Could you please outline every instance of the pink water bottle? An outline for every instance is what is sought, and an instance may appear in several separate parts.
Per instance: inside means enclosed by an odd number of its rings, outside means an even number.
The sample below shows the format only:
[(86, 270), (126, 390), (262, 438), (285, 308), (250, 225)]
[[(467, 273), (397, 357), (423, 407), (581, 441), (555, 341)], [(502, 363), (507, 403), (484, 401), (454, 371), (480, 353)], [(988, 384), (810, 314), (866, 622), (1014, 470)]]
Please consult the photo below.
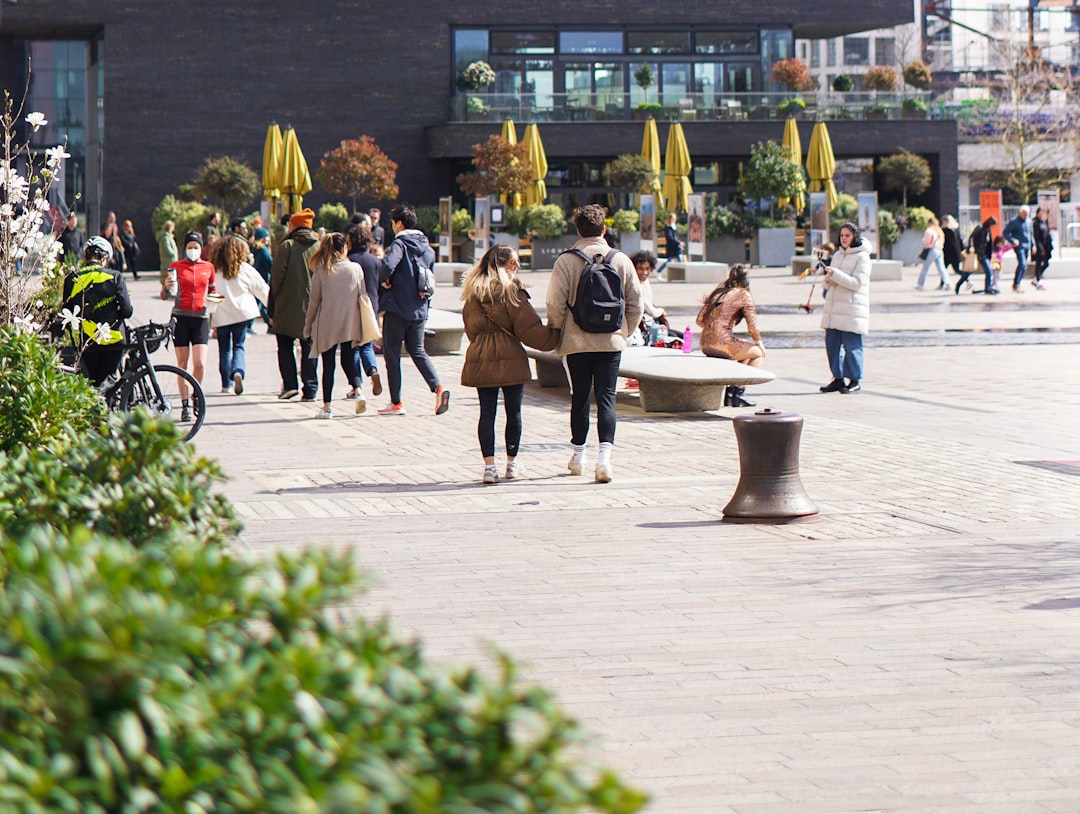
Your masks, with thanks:
[(687, 325), (683, 333), (682, 348), (682, 352), (685, 354), (690, 354), (693, 349), (693, 343), (691, 327)]

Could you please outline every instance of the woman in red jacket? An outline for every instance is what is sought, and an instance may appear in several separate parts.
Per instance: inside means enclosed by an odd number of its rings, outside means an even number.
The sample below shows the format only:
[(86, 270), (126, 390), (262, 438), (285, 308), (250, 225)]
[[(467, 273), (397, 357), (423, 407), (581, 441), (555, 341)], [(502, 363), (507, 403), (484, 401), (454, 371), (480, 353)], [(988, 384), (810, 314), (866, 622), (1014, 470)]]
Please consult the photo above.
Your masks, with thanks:
[[(165, 285), (162, 289), (161, 298), (175, 297), (175, 304), (172, 311), (174, 322), (173, 342), (178, 366), (187, 371), (189, 360), (192, 364), (191, 373), (201, 385), (205, 371), (210, 330), (207, 294), (216, 294), (214, 265), (200, 258), (203, 240), (200, 232), (193, 231), (186, 234), (184, 241), (184, 257), (169, 266)], [(192, 421), (192, 416), (187, 384), (183, 379), (178, 379), (182, 402), (181, 421)]]

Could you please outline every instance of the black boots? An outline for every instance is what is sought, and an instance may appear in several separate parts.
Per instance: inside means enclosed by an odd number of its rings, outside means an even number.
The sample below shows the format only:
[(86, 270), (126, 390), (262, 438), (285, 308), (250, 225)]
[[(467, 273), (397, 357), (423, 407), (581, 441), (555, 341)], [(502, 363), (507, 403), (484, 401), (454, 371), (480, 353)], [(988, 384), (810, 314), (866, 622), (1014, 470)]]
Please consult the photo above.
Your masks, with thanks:
[(756, 406), (756, 402), (751, 401), (744, 398), (745, 391), (745, 387), (737, 387), (728, 385), (725, 390), (724, 407), (751, 407)]
[(840, 394), (848, 394), (858, 392), (862, 389), (859, 380), (855, 379), (850, 379), (846, 385), (840, 390)]

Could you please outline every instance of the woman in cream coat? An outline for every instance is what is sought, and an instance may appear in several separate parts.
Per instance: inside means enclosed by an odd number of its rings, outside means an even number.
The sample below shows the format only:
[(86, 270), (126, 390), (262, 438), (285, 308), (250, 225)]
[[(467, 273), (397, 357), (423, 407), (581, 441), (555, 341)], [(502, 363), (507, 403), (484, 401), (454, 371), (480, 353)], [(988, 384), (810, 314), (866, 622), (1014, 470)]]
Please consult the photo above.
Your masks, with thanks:
[(825, 343), (830, 368), (833, 378), (829, 384), (820, 388), (821, 392), (838, 392), (846, 394), (859, 391), (863, 370), (863, 338), (869, 330), (869, 292), (871, 272), (870, 247), (868, 242), (862, 239), (857, 225), (849, 222), (842, 226), (839, 233), (839, 248), (832, 256), (826, 271), (826, 297), (821, 327), (825, 329)]

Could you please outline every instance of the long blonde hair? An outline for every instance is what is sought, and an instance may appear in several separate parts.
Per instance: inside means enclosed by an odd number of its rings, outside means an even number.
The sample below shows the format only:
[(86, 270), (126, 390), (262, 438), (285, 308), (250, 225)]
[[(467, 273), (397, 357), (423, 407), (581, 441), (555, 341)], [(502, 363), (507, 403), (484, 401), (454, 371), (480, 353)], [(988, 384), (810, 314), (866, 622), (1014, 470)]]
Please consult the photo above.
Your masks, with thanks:
[(506, 266), (516, 253), (514, 247), (504, 244), (497, 244), (490, 247), (475, 267), (469, 271), (463, 281), (462, 301), (474, 299), (480, 302), (494, 303), (498, 301), (505, 301), (516, 306), (518, 302), (518, 292), (521, 286), (507, 271)]
[(318, 247), (311, 257), (310, 264), (313, 271), (321, 270), (330, 273), (334, 273), (334, 263), (347, 258), (348, 248), (348, 239), (340, 232), (327, 233), (321, 240)]

